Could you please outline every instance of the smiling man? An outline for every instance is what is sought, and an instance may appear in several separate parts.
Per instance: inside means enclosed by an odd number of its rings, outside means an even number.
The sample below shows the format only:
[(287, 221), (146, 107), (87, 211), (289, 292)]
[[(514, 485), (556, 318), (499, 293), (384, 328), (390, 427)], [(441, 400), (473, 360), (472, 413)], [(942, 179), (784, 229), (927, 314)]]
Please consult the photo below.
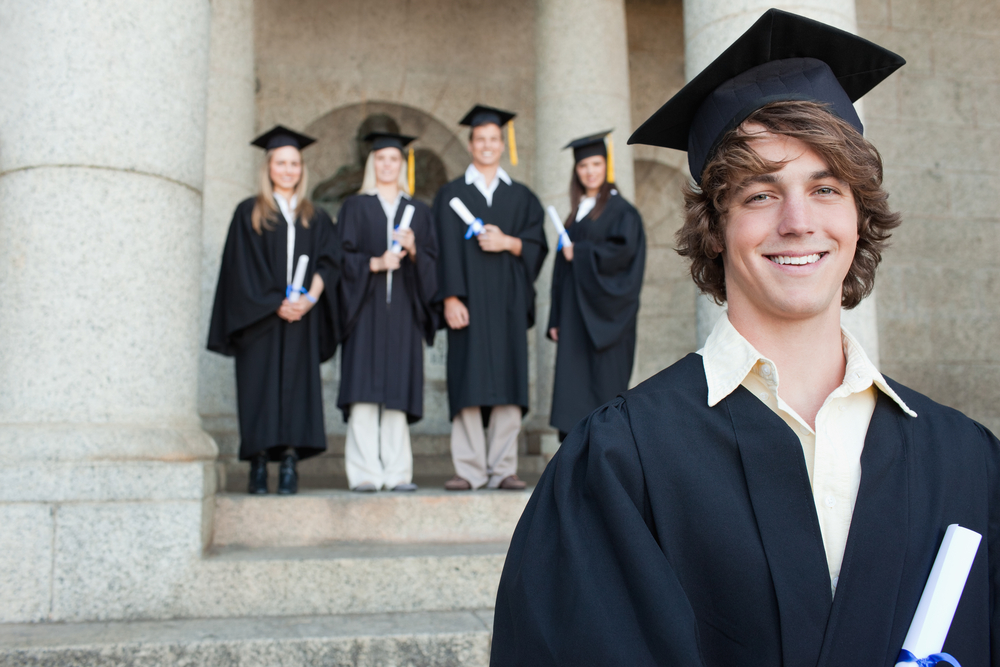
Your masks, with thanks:
[[(468, 147), (473, 159), (463, 176), (443, 186), (436, 196), (433, 208), (440, 240), (438, 301), (442, 301), (448, 333), (447, 382), (452, 425), (451, 448), (456, 476), (444, 484), (447, 490), (460, 491), (483, 487), (520, 490), (526, 486), (517, 476), (517, 442), (522, 419), (528, 408), (528, 358), (527, 331), (535, 322), (534, 283), (548, 250), (543, 228), (544, 212), (536, 196), (523, 184), (513, 181), (500, 164), (505, 148), (501, 128), (513, 119), (513, 113), (477, 104), (459, 123), (470, 127)], [(455, 197), (483, 224), (483, 230), (475, 236), (450, 204)]]
[(903, 64), (903, 59), (863, 39), (795, 15), (772, 10), (635, 132), (631, 141), (687, 150), (694, 184), (685, 190), (686, 215), (677, 250), (691, 261), (692, 278), (702, 291), (729, 307), (702, 349), (595, 411), (571, 433), (541, 479), (512, 539), (496, 603), (492, 665), (510, 665), (887, 666), (895, 665), (945, 530), (955, 522), (984, 536), (944, 647), (964, 666), (1000, 666), (1000, 443), (984, 427), (881, 375), (840, 321), (842, 308), (852, 308), (871, 292), (882, 251), (900, 218), (888, 208), (880, 155), (866, 139), (852, 103)]

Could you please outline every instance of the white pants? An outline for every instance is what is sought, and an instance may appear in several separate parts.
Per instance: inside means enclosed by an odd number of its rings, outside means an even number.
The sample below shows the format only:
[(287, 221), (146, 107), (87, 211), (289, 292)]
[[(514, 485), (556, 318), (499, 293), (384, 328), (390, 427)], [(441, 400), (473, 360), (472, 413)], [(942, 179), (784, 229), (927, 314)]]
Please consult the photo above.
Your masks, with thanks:
[(385, 409), (383, 405), (372, 403), (355, 403), (350, 406), (345, 449), (345, 462), (349, 488), (354, 488), (367, 482), (379, 488), (391, 489), (399, 484), (410, 483), (412, 479), (412, 453), (407, 418), (405, 411)]
[(486, 484), (490, 488), (497, 488), (504, 478), (517, 473), (517, 439), (521, 426), (522, 416), (521, 407), (514, 405), (492, 405), (487, 433), (483, 429), (481, 407), (469, 407), (462, 410), (454, 417), (451, 436), (451, 451), (456, 474), (470, 483), (474, 490)]

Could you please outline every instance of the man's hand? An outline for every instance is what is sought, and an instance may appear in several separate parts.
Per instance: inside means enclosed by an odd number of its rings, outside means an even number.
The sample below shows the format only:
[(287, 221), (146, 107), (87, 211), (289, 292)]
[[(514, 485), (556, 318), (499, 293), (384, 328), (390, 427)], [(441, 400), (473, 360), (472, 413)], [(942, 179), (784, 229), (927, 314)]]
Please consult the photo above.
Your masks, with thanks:
[(558, 337), (559, 329), (558, 327), (554, 327), (549, 329), (549, 336), (553, 341), (558, 342)]
[(301, 320), (309, 311), (313, 305), (303, 294), (294, 304), (286, 298), (282, 303), (277, 312), (278, 316), (288, 322), (295, 322)]
[(444, 299), (444, 312), (446, 321), (450, 329), (457, 330), (465, 328), (469, 325), (469, 315), (468, 310), (464, 303), (457, 297), (451, 296)]
[(486, 224), (482, 232), (476, 237), (481, 249), (487, 252), (501, 252), (506, 251), (516, 256), (520, 256), (522, 249), (522, 243), (520, 238), (506, 235), (500, 228), (492, 224)]
[(375, 273), (398, 269), (400, 265), (400, 256), (395, 253), (390, 249), (387, 249), (384, 254), (378, 257), (371, 257), (369, 267), (371, 272)]
[(412, 229), (406, 229), (393, 232), (393, 239), (398, 242), (405, 252), (413, 259), (415, 258), (416, 254), (415, 235)]
[(572, 262), (574, 257), (574, 249), (573, 244), (563, 245), (562, 252), (563, 256), (568, 262)]

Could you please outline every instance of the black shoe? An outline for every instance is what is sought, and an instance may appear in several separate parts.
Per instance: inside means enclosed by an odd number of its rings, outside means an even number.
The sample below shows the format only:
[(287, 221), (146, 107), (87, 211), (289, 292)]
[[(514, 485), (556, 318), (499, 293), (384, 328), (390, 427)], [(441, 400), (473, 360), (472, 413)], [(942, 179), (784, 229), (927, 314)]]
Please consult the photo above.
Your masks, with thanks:
[(256, 456), (251, 461), (248, 489), (248, 494), (260, 495), (264, 495), (268, 493), (268, 488), (267, 467), (268, 457), (266, 452), (262, 452)]
[(296, 494), (298, 489), (298, 476), (296, 470), (297, 455), (293, 454), (287, 454), (282, 460), (279, 470), (279, 484), (277, 494), (286, 495)]

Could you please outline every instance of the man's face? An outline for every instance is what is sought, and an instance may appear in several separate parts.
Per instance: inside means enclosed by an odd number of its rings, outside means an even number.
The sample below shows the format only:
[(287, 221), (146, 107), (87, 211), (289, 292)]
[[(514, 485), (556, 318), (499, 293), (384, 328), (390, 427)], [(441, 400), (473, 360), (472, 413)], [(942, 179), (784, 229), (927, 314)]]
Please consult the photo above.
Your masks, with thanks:
[(839, 311), (843, 282), (852, 264), (858, 239), (858, 213), (850, 187), (830, 173), (828, 165), (801, 140), (765, 132), (761, 126), (749, 126), (745, 131), (760, 136), (752, 141), (752, 148), (765, 160), (785, 163), (779, 171), (749, 180), (731, 194), (725, 225), (725, 249), (723, 253), (727, 296), (731, 316), (766, 324), (803, 320)]
[(500, 127), (492, 123), (488, 123), (472, 129), (469, 147), (473, 160), (473, 164), (478, 167), (491, 167), (498, 165), (504, 150), (504, 145)]

